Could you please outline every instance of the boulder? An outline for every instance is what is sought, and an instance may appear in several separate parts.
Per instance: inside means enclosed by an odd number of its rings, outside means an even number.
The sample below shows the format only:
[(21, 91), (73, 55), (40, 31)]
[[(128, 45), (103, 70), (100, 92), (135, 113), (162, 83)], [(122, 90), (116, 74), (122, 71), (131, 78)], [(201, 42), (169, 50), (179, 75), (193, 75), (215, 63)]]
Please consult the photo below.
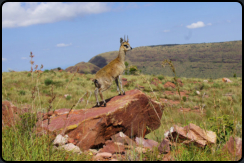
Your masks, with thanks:
[(124, 86), (128, 84), (128, 82), (126, 78), (122, 78), (121, 82), (122, 80), (122, 85)]
[(166, 88), (170, 87), (175, 88), (176, 87), (174, 83), (168, 82), (167, 81), (164, 85), (164, 88)]
[(201, 93), (198, 91), (196, 91), (196, 94), (200, 95)]
[(158, 86), (158, 84), (162, 84), (162, 83), (158, 78), (154, 78), (151, 82), (151, 84), (156, 85), (154, 86)]
[(223, 151), (227, 151), (231, 154), (238, 158), (239, 160), (242, 156), (242, 139), (238, 137), (233, 138), (232, 136), (231, 136), (224, 146), (223, 149)]
[(152, 149), (153, 147), (157, 147), (159, 144), (159, 143), (153, 140), (147, 139), (145, 139), (141, 137), (136, 137), (135, 140), (137, 145), (139, 146), (146, 147)]
[(143, 86), (141, 86), (137, 84), (135, 87), (135, 88), (140, 90), (144, 90), (145, 87)]
[(170, 152), (170, 148), (171, 142), (167, 139), (163, 139), (163, 140), (160, 144), (158, 148), (158, 150), (162, 153), (166, 154), (166, 153)]
[(112, 141), (115, 142), (120, 143), (124, 145), (136, 146), (134, 145), (136, 145), (135, 141), (131, 139), (126, 135), (122, 132), (120, 132), (112, 136), (111, 137)]
[(177, 81), (180, 87), (181, 86), (182, 87), (183, 86), (183, 82), (179, 79), (177, 79)]
[(107, 152), (103, 152), (101, 153), (97, 153), (96, 156), (93, 157), (93, 160), (96, 161), (103, 160), (105, 158), (111, 158), (112, 156), (112, 154)]
[(181, 143), (188, 144), (192, 142), (196, 144), (197, 146), (202, 147), (203, 147), (207, 145), (207, 143), (214, 144), (216, 143), (216, 133), (211, 131), (206, 131), (202, 129), (198, 126), (194, 124), (190, 123), (190, 124), (184, 127), (182, 127), (175, 125), (174, 126), (170, 128), (171, 129), (164, 134), (164, 135), (166, 139), (177, 141), (177, 143)]
[(82, 153), (79, 147), (78, 147), (71, 143), (69, 143), (58, 147), (57, 149), (59, 150), (72, 151), (74, 153), (80, 153), (81, 154)]
[(58, 134), (54, 140), (53, 144), (59, 146), (66, 144), (68, 141), (68, 135), (66, 135), (63, 137), (60, 133), (59, 136)]
[(107, 140), (105, 143), (105, 144), (102, 149), (99, 150), (99, 154), (101, 152), (107, 152), (112, 154), (119, 153), (125, 153), (125, 149), (124, 145), (120, 144), (122, 145), (114, 143), (112, 140)]
[[(131, 90), (124, 93), (126, 95), (116, 96), (106, 100), (108, 106), (94, 107), (89, 109), (83, 110), (73, 110), (69, 113), (69, 109), (62, 109), (56, 110), (56, 116), (49, 117), (50, 119), (50, 123), (48, 126), (48, 119), (42, 120), (40, 119), (36, 124), (36, 129), (37, 133), (47, 133), (48, 130), (50, 134), (56, 135), (61, 134), (67, 134), (69, 138), (73, 138), (77, 143), (76, 145), (82, 149), (82, 150), (86, 150), (90, 148), (95, 148), (100, 146), (104, 144), (106, 140), (110, 140), (110, 137), (121, 131), (130, 137), (143, 137), (147, 134), (156, 129), (160, 126), (160, 120), (162, 116), (163, 106), (160, 105), (160, 103), (150, 100), (144, 93), (139, 90)], [(67, 119), (68, 112), (69, 114)]]
[(232, 82), (230, 79), (226, 78), (222, 78), (222, 81), (226, 83), (228, 83)]
[(24, 108), (22, 109), (18, 108), (11, 103), (12, 102), (7, 101), (3, 101), (2, 104), (2, 128), (3, 130), (6, 126), (11, 127), (15, 125), (20, 119), (20, 115), (25, 113), (29, 111), (30, 108)]

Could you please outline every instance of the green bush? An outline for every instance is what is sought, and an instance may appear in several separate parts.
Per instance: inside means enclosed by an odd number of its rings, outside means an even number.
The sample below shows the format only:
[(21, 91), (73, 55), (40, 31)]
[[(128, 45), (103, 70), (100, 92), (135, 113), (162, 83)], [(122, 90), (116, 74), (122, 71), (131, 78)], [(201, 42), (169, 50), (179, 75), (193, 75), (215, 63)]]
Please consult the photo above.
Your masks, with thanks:
[(70, 100), (71, 98), (72, 97), (68, 95), (66, 98), (66, 100)]
[(53, 83), (53, 80), (49, 79), (46, 79), (44, 82), (46, 86), (47, 86)]
[(216, 88), (220, 88), (220, 84), (216, 83), (213, 83), (213, 87)]
[(163, 80), (164, 78), (164, 76), (158, 76), (158, 77), (159, 80)]
[(233, 76), (235, 79), (237, 77), (235, 72)]
[(31, 75), (31, 73), (28, 73), (27, 76), (30, 77)]
[(186, 96), (183, 96), (183, 101), (186, 102)]
[(224, 115), (220, 117), (216, 117), (210, 118), (208, 119), (210, 126), (210, 130), (216, 133), (217, 137), (217, 144), (221, 143), (225, 143), (230, 136), (233, 132), (234, 128), (234, 123), (233, 119), (231, 119), (229, 115)]
[(45, 71), (44, 69), (44, 73), (48, 73), (50, 71), (46, 69)]
[(21, 90), (19, 92), (20, 95), (25, 95), (25, 91)]

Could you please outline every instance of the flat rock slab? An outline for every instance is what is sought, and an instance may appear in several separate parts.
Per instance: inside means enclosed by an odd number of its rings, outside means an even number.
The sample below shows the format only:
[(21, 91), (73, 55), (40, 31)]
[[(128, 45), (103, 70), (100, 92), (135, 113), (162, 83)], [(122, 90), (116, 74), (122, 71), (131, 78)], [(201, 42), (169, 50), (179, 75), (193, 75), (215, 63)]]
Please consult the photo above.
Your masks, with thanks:
[(139, 90), (135, 89), (135, 90), (126, 91), (125, 95), (117, 96), (111, 98), (107, 100), (107, 107), (96, 107), (85, 110), (75, 110), (71, 111), (67, 119), (68, 109), (62, 109), (56, 110), (55, 116), (49, 116), (50, 122), (48, 126), (48, 119), (43, 120), (39, 120), (36, 125), (37, 132), (47, 133), (47, 131), (55, 135), (62, 134), (67, 134), (69, 138), (73, 138), (77, 143), (76, 145), (80, 147), (82, 150), (86, 150), (90, 148), (94, 148), (100, 146), (104, 144), (106, 140), (109, 140), (111, 136), (121, 131), (130, 137), (143, 137), (147, 134), (156, 129), (160, 126), (160, 120), (162, 115), (163, 107), (157, 102), (150, 100), (144, 93)]

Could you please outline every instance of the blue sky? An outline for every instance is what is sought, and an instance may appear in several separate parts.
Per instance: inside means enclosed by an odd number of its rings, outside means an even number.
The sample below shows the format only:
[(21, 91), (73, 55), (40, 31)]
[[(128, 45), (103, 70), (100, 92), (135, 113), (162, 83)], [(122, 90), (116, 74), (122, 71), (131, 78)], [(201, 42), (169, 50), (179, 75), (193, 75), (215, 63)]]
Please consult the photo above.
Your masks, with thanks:
[(17, 71), (30, 71), (30, 53), (32, 50), (34, 57), (34, 65), (39, 65), (43, 64), (45, 70), (60, 67), (64, 69), (80, 62), (87, 62), (94, 56), (98, 54), (110, 51), (119, 51), (120, 37), (129, 36), (130, 44), (133, 48), (143, 46), (165, 44), (177, 44), (219, 42), (238, 40), (242, 40), (242, 7), (240, 3), (234, 2), (160, 2), (130, 3), (120, 2), (98, 3), (88, 3), (80, 2), (68, 3), (56, 2), (52, 3), (34, 2), (21, 3), (17, 2), (7, 2), (2, 5), (2, 72), (8, 71), (9, 69)]

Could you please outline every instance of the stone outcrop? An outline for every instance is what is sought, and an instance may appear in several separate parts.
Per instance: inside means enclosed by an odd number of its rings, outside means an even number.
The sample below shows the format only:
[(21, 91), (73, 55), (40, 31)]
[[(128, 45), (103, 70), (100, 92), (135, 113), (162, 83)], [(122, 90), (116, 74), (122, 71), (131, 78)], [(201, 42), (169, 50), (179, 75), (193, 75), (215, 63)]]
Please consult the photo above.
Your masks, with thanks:
[[(203, 147), (207, 145), (208, 144), (215, 144), (216, 142), (216, 133), (211, 131), (206, 131), (202, 129), (198, 126), (194, 124), (190, 123), (190, 124), (184, 127), (182, 127), (175, 125), (172, 127), (171, 127), (169, 131), (168, 131), (164, 134), (165, 138), (174, 142), (180, 143), (188, 144), (193, 142), (195, 144), (200, 147)], [(164, 148), (168, 149), (167, 145), (163, 145)], [(166, 144), (168, 143), (164, 143), (162, 144)]]
[(156, 85), (154, 86), (158, 86), (158, 84), (162, 84), (162, 83), (158, 78), (154, 78), (151, 82), (151, 84)]
[(170, 87), (175, 88), (176, 87), (174, 83), (168, 82), (167, 81), (164, 85), (164, 88), (166, 88)]
[(20, 119), (20, 115), (25, 113), (29, 111), (29, 108), (28, 107), (24, 108), (18, 108), (11, 103), (12, 102), (7, 101), (3, 101), (2, 104), (2, 129), (6, 127), (6, 126), (10, 127), (15, 125)]
[(232, 81), (230, 79), (226, 78), (222, 78), (222, 81), (226, 83), (231, 83)]
[[(106, 100), (108, 106), (104, 107), (95, 107), (85, 110), (73, 110), (69, 113), (69, 109), (60, 109), (55, 111), (55, 114), (49, 115), (50, 123), (48, 126), (48, 119), (43, 120), (39, 120), (36, 125), (36, 131), (40, 133), (47, 133), (47, 131), (55, 136), (59, 134), (67, 134), (69, 138), (73, 138), (77, 146), (82, 150), (86, 150), (90, 148), (99, 147), (105, 143), (113, 135), (121, 131), (130, 137), (143, 137), (151, 131), (157, 129), (160, 125), (160, 121), (162, 114), (162, 107), (158, 102), (152, 101), (142, 92), (139, 90), (131, 90), (124, 93), (126, 95), (116, 96)], [(67, 119), (68, 112), (69, 114)]]
[(231, 154), (239, 159), (242, 157), (242, 139), (238, 137), (233, 138), (232, 136), (231, 136), (224, 146), (223, 149), (223, 151), (227, 151)]

